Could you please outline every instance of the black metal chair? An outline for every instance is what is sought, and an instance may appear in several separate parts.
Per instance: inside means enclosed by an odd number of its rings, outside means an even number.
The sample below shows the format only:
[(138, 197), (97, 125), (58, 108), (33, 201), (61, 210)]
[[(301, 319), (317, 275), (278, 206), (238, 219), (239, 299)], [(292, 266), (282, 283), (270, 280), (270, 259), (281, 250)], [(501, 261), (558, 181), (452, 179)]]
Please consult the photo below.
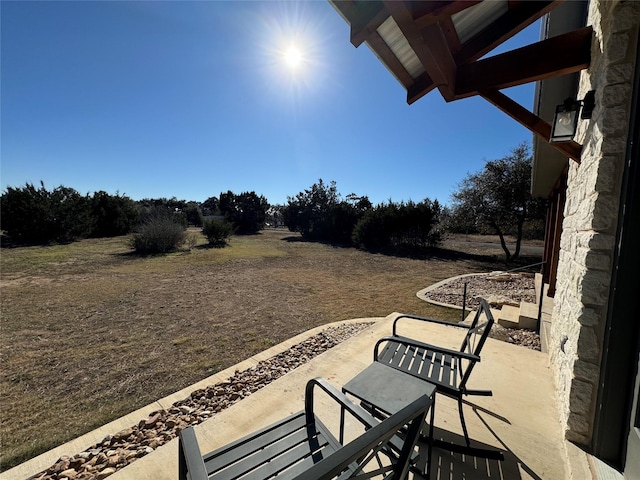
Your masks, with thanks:
[[(489, 452), (471, 448), (463, 410), (463, 397), (470, 395), (492, 396), (491, 390), (475, 390), (467, 388), (467, 383), (475, 366), (481, 359), (480, 354), (494, 322), (490, 308), (486, 300), (482, 299), (471, 325), (455, 324), (413, 315), (402, 315), (396, 318), (393, 325), (393, 336), (381, 338), (376, 344), (374, 352), (374, 361), (379, 362), (435, 385), (438, 393), (457, 399), (459, 413), (466, 444), (466, 448), (456, 450), (483, 456), (494, 456)], [(404, 319), (422, 321), (449, 325), (464, 329), (466, 334), (458, 351), (441, 347), (398, 335), (397, 330), (398, 322)], [(480, 321), (484, 317), (486, 321)]]
[[(395, 414), (382, 421), (376, 419), (323, 379), (317, 378), (307, 382), (305, 394), (305, 409), (272, 425), (207, 454), (202, 456), (192, 427), (182, 430), (179, 435), (179, 480), (185, 480), (257, 479), (277, 478), (278, 480), (287, 479), (381, 478), (398, 480), (406, 478), (410, 465), (417, 457), (415, 450), (421, 428), (432, 402), (428, 396), (422, 396)], [(364, 427), (364, 433), (345, 445), (341, 444), (314, 412), (314, 390), (316, 386), (325, 392)], [(341, 439), (344, 427), (341, 421), (340, 432)]]

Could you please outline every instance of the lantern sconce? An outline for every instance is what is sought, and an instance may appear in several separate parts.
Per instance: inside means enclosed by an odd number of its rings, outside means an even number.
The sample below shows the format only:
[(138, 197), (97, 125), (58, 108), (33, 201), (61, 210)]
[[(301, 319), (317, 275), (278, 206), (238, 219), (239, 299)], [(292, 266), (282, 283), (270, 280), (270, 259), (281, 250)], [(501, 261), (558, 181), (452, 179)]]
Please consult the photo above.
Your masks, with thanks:
[(590, 119), (595, 106), (595, 90), (590, 90), (585, 96), (583, 100), (576, 100), (572, 98), (568, 98), (561, 104), (556, 107), (550, 140), (550, 143), (571, 141), (576, 133), (578, 121), (578, 114), (582, 106), (581, 119)]

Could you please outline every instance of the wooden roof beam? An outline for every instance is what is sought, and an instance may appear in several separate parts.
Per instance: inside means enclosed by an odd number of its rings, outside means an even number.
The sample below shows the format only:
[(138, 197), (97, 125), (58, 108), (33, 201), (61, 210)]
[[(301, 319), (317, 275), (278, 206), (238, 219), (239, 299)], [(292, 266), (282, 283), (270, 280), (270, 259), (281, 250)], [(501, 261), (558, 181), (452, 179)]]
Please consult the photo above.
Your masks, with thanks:
[[(553, 9), (559, 4), (561, 0), (522, 2), (515, 6), (510, 4), (510, 8), (508, 12), (493, 23), (491, 27), (477, 35), (463, 45), (457, 46), (449, 41), (456, 65), (460, 65), (476, 60), (492, 50), (506, 40), (510, 38)], [(412, 104), (434, 89), (436, 84), (416, 81), (415, 85), (407, 90), (407, 103)], [(426, 23), (426, 19), (417, 19), (416, 23), (421, 22)]]
[(389, 13), (385, 10), (381, 1), (371, 1), (365, 3), (358, 10), (356, 15), (351, 19), (350, 38), (351, 43), (357, 48), (370, 37), (385, 20), (389, 17)]
[(549, 143), (551, 135), (551, 125), (528, 110), (507, 96), (497, 90), (487, 90), (480, 93), (481, 96), (549, 144), (549, 145), (568, 157), (579, 163), (582, 149), (583, 146), (574, 141), (557, 143)]
[(425, 64), (425, 69), (433, 79), (432, 70), (440, 70), (444, 79), (444, 83), (438, 83), (437, 86), (445, 100), (450, 101), (454, 99), (457, 67), (445, 34), (442, 29), (440, 23), (435, 23), (422, 29), (422, 36), (429, 52), (433, 58), (435, 65), (430, 68)]
[(384, 0), (384, 4), (425, 69), (446, 100), (453, 101), (456, 71), (456, 65), (443, 32), (438, 24), (431, 25), (422, 30), (417, 27), (413, 20), (412, 13), (405, 3), (388, 0)]
[(463, 98), (476, 95), (481, 91), (506, 88), (579, 71), (589, 66), (591, 55), (592, 26), (583, 28), (505, 53), (458, 67), (457, 83), (455, 89), (455, 99)]
[[(382, 62), (391, 72), (407, 89), (414, 84), (414, 80), (375, 29), (366, 39), (376, 55), (380, 58)], [(347, 21), (350, 26), (359, 16), (359, 8), (354, 4), (353, 0), (330, 0), (330, 2), (340, 13)]]
[(413, 84), (407, 90), (407, 102), (409, 105), (413, 103), (421, 98), (436, 88), (435, 84), (429, 75), (425, 72), (417, 78)]

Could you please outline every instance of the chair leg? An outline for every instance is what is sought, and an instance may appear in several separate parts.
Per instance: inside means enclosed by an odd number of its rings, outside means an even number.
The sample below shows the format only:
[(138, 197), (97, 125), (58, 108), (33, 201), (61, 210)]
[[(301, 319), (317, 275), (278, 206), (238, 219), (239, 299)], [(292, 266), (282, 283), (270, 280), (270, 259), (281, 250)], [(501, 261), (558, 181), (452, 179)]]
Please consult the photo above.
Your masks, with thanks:
[[(504, 455), (502, 451), (491, 448), (487, 449), (471, 447), (463, 411), (463, 406), (462, 395), (458, 399), (458, 406), (461, 423), (465, 439), (466, 446), (460, 445), (461, 444), (447, 442), (439, 439), (433, 439), (432, 443), (434, 447), (440, 448), (454, 453), (458, 453), (472, 456), (480, 458), (492, 459), (493, 460), (504, 461)], [(425, 442), (428, 439), (424, 439)]]
[(470, 445), (470, 441), (464, 417), (463, 406), (462, 397), (461, 394), (458, 398), (458, 406), (461, 423), (467, 447), (471, 446)]

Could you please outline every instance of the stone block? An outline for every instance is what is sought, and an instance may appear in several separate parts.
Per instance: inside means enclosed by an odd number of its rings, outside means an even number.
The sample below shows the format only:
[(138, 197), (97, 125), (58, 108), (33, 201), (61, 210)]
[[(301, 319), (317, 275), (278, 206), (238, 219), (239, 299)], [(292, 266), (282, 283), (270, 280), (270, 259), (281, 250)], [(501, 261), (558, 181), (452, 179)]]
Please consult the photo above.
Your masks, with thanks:
[(605, 109), (602, 114), (600, 123), (602, 132), (605, 136), (612, 135), (625, 135), (628, 129), (629, 117), (627, 104), (625, 105), (621, 105)]
[(600, 193), (612, 193), (618, 184), (618, 166), (621, 162), (621, 156), (607, 156), (602, 158), (598, 164), (597, 173), (594, 190)]
[(610, 255), (581, 247), (578, 247), (576, 253), (576, 261), (582, 264), (587, 268), (591, 270), (595, 270), (610, 271), (611, 265)]
[(581, 325), (586, 326), (594, 326), (599, 324), (603, 320), (600, 316), (597, 311), (592, 308), (585, 307), (583, 306), (580, 313), (577, 318)]
[(560, 241), (560, 256), (562, 256), (565, 252), (570, 251), (571, 242), (571, 238), (574, 231), (569, 227), (566, 217), (563, 225), (563, 229)]
[(597, 365), (579, 359), (574, 362), (574, 374), (576, 378), (587, 381), (594, 384), (598, 381), (600, 369)]
[(611, 85), (621, 83), (630, 83), (633, 76), (634, 68), (633, 63), (621, 63), (623, 64), (612, 65), (605, 69), (603, 73), (604, 75), (604, 79), (606, 84)]
[(600, 344), (594, 331), (591, 327), (582, 327), (579, 333), (576, 352), (578, 359), (588, 362), (597, 362), (599, 358), (600, 348)]
[(587, 435), (590, 429), (590, 423), (587, 418), (583, 415), (578, 414), (571, 412), (567, 420), (567, 424), (571, 431), (578, 434)]
[(601, 306), (605, 305), (608, 297), (610, 280), (610, 276), (608, 272), (596, 271), (587, 271), (583, 277), (581, 283), (579, 293), (582, 299), (582, 303), (586, 305), (596, 305)]
[(640, 20), (640, 3), (636, 1), (627, 1), (617, 10), (616, 15), (612, 16), (611, 21), (611, 26), (610, 30), (615, 33), (629, 30), (636, 26)]
[(574, 379), (572, 382), (570, 394), (570, 410), (572, 413), (586, 416), (591, 410), (593, 391), (594, 391), (593, 386), (590, 382)]
[(577, 240), (577, 245), (590, 249), (597, 250), (612, 251), (615, 244), (615, 237), (614, 235), (593, 231), (586, 232), (578, 232), (575, 236)]
[(600, 270), (608, 272), (611, 271), (611, 259), (609, 255), (592, 251), (589, 251), (585, 259), (585, 266), (591, 270)]
[(595, 215), (595, 203), (597, 199), (596, 195), (591, 195), (586, 198), (583, 197), (577, 214), (576, 223), (575, 229), (579, 231), (582, 230), (588, 230), (595, 229), (592, 226)]
[(604, 55), (605, 53), (605, 61), (609, 63), (616, 63), (625, 59), (629, 48), (629, 42), (630, 38), (628, 33), (624, 32), (622, 33), (616, 33), (611, 35), (609, 39), (605, 44)]
[(603, 88), (601, 103), (603, 107), (612, 107), (620, 105), (628, 105), (631, 97), (631, 85), (628, 83), (619, 83), (621, 84), (608, 85)]
[(519, 307), (516, 307), (508, 305), (504, 305), (501, 310), (498, 319), (498, 323), (506, 328), (519, 328), (518, 324), (520, 311)]
[(627, 144), (625, 135), (618, 136), (608, 137), (602, 142), (601, 147), (601, 154), (604, 156), (615, 154), (623, 154), (626, 150), (626, 144)]
[(518, 319), (519, 328), (531, 330), (535, 330), (537, 326), (539, 309), (537, 304), (526, 302), (521, 302), (519, 310), (519, 314)]

